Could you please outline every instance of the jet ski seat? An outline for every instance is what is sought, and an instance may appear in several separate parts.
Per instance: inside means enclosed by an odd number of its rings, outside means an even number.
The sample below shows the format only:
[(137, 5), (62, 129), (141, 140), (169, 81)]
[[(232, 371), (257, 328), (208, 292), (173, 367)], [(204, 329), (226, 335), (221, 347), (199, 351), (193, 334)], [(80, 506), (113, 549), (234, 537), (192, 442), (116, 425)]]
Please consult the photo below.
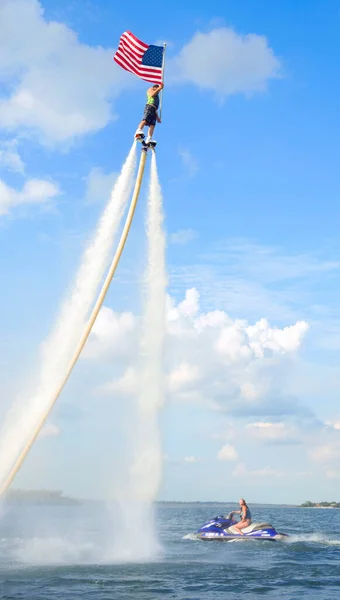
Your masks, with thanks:
[[(273, 528), (271, 524), (265, 523), (252, 523), (252, 524), (242, 530), (242, 534), (250, 533), (254, 531), (262, 529)], [(234, 526), (232, 526), (227, 529), (227, 531), (233, 534), (239, 534), (240, 530)]]

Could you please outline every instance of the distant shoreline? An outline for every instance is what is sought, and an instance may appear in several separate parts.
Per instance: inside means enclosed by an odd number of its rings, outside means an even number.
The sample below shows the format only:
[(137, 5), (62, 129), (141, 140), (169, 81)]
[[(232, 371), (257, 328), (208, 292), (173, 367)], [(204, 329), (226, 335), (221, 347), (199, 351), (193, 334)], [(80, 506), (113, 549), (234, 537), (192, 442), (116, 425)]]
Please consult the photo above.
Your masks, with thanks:
[[(74, 506), (86, 503), (96, 503), (105, 502), (105, 499), (80, 499), (65, 495), (61, 490), (39, 490), (10, 489), (5, 496), (6, 503), (15, 504), (39, 504), (59, 506)], [(275, 503), (256, 503), (250, 502), (251, 506), (255, 507), (270, 508), (314, 508), (329, 509), (340, 508), (340, 503), (334, 502), (314, 502), (308, 501), (301, 504)], [(173, 506), (187, 505), (206, 506), (222, 506), (237, 505), (237, 501), (208, 501), (158, 500), (154, 504), (160, 506), (164, 505)]]
[(9, 489), (5, 496), (6, 503), (15, 504), (42, 504), (66, 506), (79, 505), (83, 502), (79, 500), (68, 496), (64, 496), (62, 491), (54, 490), (31, 490)]
[[(95, 503), (106, 502), (106, 499), (89, 499), (85, 498), (79, 499), (64, 495), (60, 490), (34, 490), (10, 489), (6, 494), (5, 498), (8, 503), (13, 504), (42, 504), (68, 506), (75, 505), (80, 505), (84, 503)], [(238, 501), (201, 501), (165, 500), (158, 500), (153, 504), (158, 505), (186, 505), (209, 506), (230, 506), (237, 505)], [(300, 505), (295, 504), (284, 504), (256, 503), (250, 503), (254, 507), (278, 507), (295, 508)]]
[(315, 503), (310, 501), (307, 501), (300, 505), (300, 507), (305, 508), (312, 508), (331, 509), (335, 509), (340, 508), (340, 503), (336, 502), (328, 502), (324, 501)]

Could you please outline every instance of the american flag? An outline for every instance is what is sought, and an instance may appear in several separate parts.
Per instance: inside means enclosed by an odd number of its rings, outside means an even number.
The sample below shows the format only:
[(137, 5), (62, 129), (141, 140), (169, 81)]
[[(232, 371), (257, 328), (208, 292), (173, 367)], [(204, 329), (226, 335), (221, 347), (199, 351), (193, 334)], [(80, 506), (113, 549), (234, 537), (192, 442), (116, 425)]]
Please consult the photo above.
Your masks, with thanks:
[(162, 82), (162, 64), (164, 48), (162, 46), (148, 45), (141, 41), (129, 31), (125, 31), (121, 36), (118, 48), (114, 56), (114, 61), (124, 69), (133, 73), (142, 79), (146, 81), (158, 84)]

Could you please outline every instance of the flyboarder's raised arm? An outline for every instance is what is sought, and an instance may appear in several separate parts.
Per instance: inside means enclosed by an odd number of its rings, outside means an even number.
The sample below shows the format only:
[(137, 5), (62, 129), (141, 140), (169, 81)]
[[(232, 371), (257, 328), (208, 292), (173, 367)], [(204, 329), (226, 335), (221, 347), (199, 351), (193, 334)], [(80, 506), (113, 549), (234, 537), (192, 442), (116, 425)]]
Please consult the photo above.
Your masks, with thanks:
[(157, 95), (160, 91), (162, 88), (163, 90), (164, 84), (162, 83), (158, 85), (156, 89), (155, 86), (149, 88), (148, 91), (149, 96), (153, 97)]

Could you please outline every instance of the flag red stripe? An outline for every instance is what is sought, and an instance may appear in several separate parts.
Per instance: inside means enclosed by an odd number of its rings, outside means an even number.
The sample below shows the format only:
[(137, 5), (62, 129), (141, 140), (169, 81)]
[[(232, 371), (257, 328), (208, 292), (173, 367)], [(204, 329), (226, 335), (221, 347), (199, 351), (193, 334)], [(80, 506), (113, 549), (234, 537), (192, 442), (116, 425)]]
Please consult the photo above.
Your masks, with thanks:
[(135, 57), (138, 62), (141, 62), (142, 58), (143, 58), (144, 52), (140, 52), (136, 50), (125, 40), (120, 40), (120, 42), (118, 48), (119, 49), (123, 50), (129, 54), (130, 54)]
[(130, 48), (125, 45), (125, 43), (123, 43), (119, 45), (117, 52), (121, 52), (121, 53), (126, 55), (127, 56), (132, 60), (136, 62), (136, 64), (141, 64), (142, 55), (141, 57), (140, 57), (132, 52)]

